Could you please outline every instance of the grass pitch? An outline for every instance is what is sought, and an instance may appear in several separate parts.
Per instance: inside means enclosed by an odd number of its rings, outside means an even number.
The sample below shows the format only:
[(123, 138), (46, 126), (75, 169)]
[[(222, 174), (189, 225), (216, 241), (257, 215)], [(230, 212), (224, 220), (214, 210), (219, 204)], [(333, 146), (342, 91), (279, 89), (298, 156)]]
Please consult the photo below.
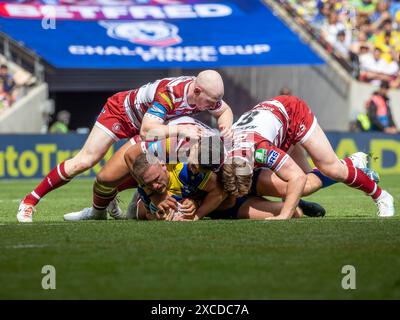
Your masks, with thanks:
[[(0, 181), (0, 299), (7, 299), (373, 299), (400, 299), (400, 217), (381, 219), (376, 216), (376, 208), (369, 198), (340, 184), (318, 193), (309, 198), (324, 205), (328, 212), (324, 219), (305, 218), (288, 221), (223, 221), (173, 222), (103, 221), (63, 222), (63, 213), (80, 210), (91, 203), (91, 180), (75, 180), (68, 185), (48, 195), (40, 204), (33, 224), (21, 225), (16, 223), (15, 216), (19, 200), (34, 187), (37, 181)], [(56, 269), (56, 290), (43, 290), (41, 286), (43, 265), (53, 265)], [(356, 268), (356, 290), (344, 290), (341, 285), (344, 275), (341, 271), (346, 264)], [(400, 188), (400, 176), (383, 176), (381, 184), (399, 200)], [(127, 206), (131, 193), (127, 191), (121, 194), (123, 209)]]

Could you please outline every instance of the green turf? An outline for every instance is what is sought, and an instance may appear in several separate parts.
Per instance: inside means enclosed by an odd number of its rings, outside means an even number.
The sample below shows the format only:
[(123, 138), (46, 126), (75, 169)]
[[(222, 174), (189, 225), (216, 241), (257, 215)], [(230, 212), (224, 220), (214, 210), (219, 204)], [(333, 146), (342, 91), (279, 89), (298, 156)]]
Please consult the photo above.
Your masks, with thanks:
[[(80, 209), (91, 202), (91, 180), (76, 180), (49, 195), (40, 203), (33, 225), (19, 225), (14, 221), (19, 199), (34, 186), (36, 181), (15, 182), (5, 181), (0, 182), (0, 298), (5, 299), (61, 299), (272, 299), (400, 299), (400, 222), (399, 217), (380, 219), (376, 216), (376, 209), (370, 199), (342, 185), (338, 185), (309, 197), (327, 207), (327, 217), (320, 219), (305, 218), (287, 221), (222, 221), (178, 222), (92, 221), (74, 223), (61, 221), (64, 213)], [(44, 265), (53, 265), (56, 269), (56, 290), (42, 290), (41, 285), (42, 277), (41, 270)], [(356, 290), (342, 290), (341, 283), (343, 275), (341, 271), (344, 265), (353, 265), (356, 269)], [(381, 183), (399, 200), (400, 176), (386, 176)], [(123, 200), (122, 207), (126, 207), (129, 200), (129, 191), (121, 195)]]

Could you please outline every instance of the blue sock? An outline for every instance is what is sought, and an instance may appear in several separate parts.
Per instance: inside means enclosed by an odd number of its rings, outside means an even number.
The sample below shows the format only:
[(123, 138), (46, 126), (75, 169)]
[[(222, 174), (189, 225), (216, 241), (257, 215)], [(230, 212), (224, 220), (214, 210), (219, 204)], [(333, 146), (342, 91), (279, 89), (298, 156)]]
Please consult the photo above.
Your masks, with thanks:
[(322, 184), (322, 188), (325, 188), (337, 183), (338, 182), (322, 174), (319, 170), (320, 169), (315, 168), (315, 169), (308, 173), (312, 173), (314, 174), (321, 180)]

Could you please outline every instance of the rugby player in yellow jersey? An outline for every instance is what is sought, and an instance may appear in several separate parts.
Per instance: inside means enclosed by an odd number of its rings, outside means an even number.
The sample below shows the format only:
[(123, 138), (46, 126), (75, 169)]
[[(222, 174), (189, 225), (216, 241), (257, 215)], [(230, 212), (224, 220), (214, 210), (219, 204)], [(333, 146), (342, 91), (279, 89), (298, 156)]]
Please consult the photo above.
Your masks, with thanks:
[(151, 154), (141, 154), (131, 162), (128, 156), (128, 163), (132, 174), (139, 183), (138, 192), (146, 210), (151, 216), (147, 215), (147, 219), (152, 219), (151, 214), (166, 214), (180, 212), (180, 206), (185, 200), (203, 197), (203, 199), (197, 209), (190, 214), (190, 217), (185, 217), (191, 220), (198, 220), (209, 214), (219, 206), (226, 197), (226, 195), (218, 182), (217, 175), (206, 166), (200, 164), (190, 163), (165, 164)]

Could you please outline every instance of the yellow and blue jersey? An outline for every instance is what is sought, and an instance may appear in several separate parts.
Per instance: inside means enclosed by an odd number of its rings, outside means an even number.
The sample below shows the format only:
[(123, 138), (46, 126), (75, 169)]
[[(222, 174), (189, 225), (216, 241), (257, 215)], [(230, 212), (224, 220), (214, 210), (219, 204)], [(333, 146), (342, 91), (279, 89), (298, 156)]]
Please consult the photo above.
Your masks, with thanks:
[[(180, 163), (176, 164), (167, 164), (167, 170), (169, 174), (170, 181), (167, 190), (168, 194), (174, 198), (179, 202), (186, 198), (192, 198), (201, 194), (204, 190), (211, 176), (212, 172), (207, 170), (207, 171), (197, 173), (197, 174), (192, 173), (189, 168), (187, 163)], [(138, 186), (138, 191), (141, 198), (146, 208), (149, 209), (151, 202), (150, 198), (142, 188)]]
[(169, 174), (170, 179), (170, 183), (167, 189), (170, 195), (176, 199), (177, 201), (181, 201), (185, 198), (193, 197), (198, 191), (203, 191), (212, 173), (211, 171), (201, 172), (197, 174), (193, 174), (189, 169), (187, 163), (179, 163), (174, 165), (170, 164), (167, 165), (167, 169)]

